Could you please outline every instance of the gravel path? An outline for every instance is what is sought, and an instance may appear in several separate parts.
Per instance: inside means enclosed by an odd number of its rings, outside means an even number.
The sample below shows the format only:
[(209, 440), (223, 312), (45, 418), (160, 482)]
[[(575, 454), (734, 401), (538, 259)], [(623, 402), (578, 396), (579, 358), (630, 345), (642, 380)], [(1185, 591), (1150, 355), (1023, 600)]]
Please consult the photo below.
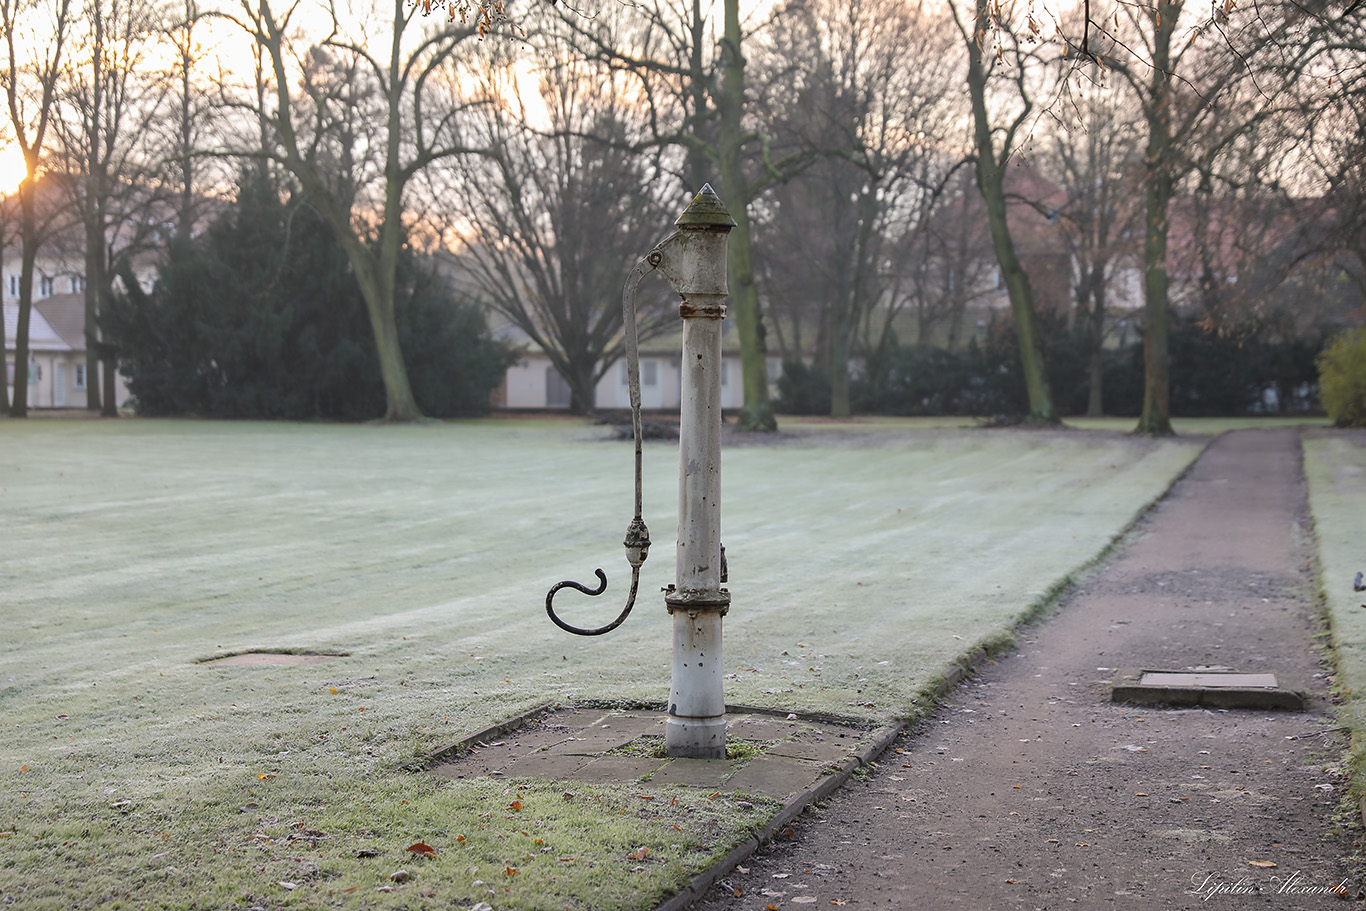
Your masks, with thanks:
[[(1331, 670), (1321, 660), (1299, 443), (1295, 430), (1229, 432), (1213, 443), (1116, 556), (1075, 590), (1052, 618), (1020, 632), (1019, 646), (971, 679), (882, 757), (873, 773), (799, 819), (790, 832), (723, 880), (693, 907), (707, 911), (833, 906), (919, 909), (1190, 908), (1328, 908), (1361, 901), (1356, 820), (1340, 809), (1346, 777), (1335, 765), (1344, 746), (1329, 695)], [(1311, 694), (1308, 712), (1139, 708), (1111, 703), (1108, 685), (1115, 669), (1221, 667), (1249, 673), (1275, 672), (1282, 684)]]

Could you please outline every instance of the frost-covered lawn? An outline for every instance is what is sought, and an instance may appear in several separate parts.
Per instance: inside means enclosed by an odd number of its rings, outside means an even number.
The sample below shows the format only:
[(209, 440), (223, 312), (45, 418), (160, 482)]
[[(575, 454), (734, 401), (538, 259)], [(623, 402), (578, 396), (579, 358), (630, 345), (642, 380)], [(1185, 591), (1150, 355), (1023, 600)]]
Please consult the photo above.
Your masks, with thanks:
[(1344, 718), (1354, 731), (1354, 749), (1358, 764), (1358, 788), (1366, 781), (1366, 609), (1366, 592), (1356, 592), (1353, 586), (1356, 573), (1366, 571), (1366, 459), (1366, 431), (1323, 430), (1306, 434), (1304, 442), (1305, 472), (1309, 484), (1310, 502), (1319, 551), (1321, 591), (1329, 614), (1338, 668), (1338, 685), (1345, 698)]
[[(664, 700), (670, 626), (657, 590), (671, 579), (677, 457), (669, 443), (648, 446), (645, 513), (657, 545), (643, 573), (641, 605), (621, 630), (597, 640), (573, 639), (552, 627), (542, 612), (546, 588), (605, 568), (613, 585), (601, 600), (563, 595), (563, 612), (586, 626), (616, 613), (626, 567), (620, 542), (630, 515), (630, 444), (603, 441), (604, 429), (576, 421), (493, 421), (402, 427), (186, 422), (0, 421), (0, 866), (0, 893), (17, 908), (443, 907), (486, 900), (501, 908), (646, 908), (741, 838), (767, 811), (680, 791), (676, 806), (643, 812), (634, 787), (579, 789), (571, 802), (551, 783), (441, 783), (393, 767), (532, 706), (554, 700)], [(1193, 460), (1203, 440), (1141, 441), (1112, 432), (979, 431), (893, 420), (851, 431), (800, 421), (780, 440), (726, 450), (724, 524), (734, 605), (725, 623), (730, 702), (885, 720), (915, 714), (914, 699), (962, 653), (995, 640), (1107, 544)], [(297, 649), (346, 654), (324, 665), (262, 668), (201, 664), (205, 658), (252, 649)], [(391, 892), (388, 875), (402, 865), (417, 875)], [(403, 849), (421, 840), (441, 853), (421, 860)]]

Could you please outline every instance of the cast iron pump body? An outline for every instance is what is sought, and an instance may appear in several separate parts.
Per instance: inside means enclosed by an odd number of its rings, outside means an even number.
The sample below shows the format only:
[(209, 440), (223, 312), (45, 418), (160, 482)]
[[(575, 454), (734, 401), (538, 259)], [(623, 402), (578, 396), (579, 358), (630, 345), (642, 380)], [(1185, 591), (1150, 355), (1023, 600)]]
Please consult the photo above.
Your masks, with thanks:
[(671, 757), (724, 758), (725, 731), (721, 621), (729, 606), (720, 533), (720, 478), (722, 327), (728, 296), (726, 265), (728, 234), (736, 224), (710, 185), (705, 185), (675, 224), (678, 230), (660, 243), (630, 272), (623, 293), (627, 361), (635, 445), (635, 514), (624, 541), (633, 573), (626, 606), (614, 621), (596, 629), (579, 629), (557, 617), (551, 600), (561, 588), (569, 587), (593, 596), (604, 593), (607, 582), (601, 569), (595, 571), (600, 584), (595, 591), (575, 582), (560, 582), (546, 596), (547, 613), (560, 628), (581, 635), (600, 635), (620, 626), (634, 605), (641, 565), (649, 554), (649, 534), (641, 515), (642, 440), (635, 293), (642, 278), (657, 269), (680, 296), (679, 314), (683, 321), (678, 532), (675, 582), (667, 590), (665, 604), (673, 619), (672, 679), (666, 728), (666, 751)]

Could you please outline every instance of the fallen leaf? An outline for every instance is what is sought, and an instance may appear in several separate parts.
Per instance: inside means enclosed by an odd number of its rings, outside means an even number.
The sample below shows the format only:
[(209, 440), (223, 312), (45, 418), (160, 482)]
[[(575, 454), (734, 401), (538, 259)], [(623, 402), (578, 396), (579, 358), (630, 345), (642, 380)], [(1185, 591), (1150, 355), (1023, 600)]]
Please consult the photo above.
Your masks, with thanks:
[(519, 811), (523, 808), (523, 803), (519, 800), (515, 800), (508, 806), (508, 810)]
[(277, 777), (275, 773), (262, 773), (258, 775), (258, 780), (268, 780), (273, 779)]
[(1261, 860), (1253, 860), (1248, 862), (1250, 865), (1261, 868), (1274, 868), (1278, 866), (1276, 862)]
[(650, 795), (636, 795), (638, 799), (647, 800), (652, 800), (656, 797)]
[(294, 890), (298, 888), (298, 884), (294, 883), (281, 881), (281, 882), (276, 883), (280, 886), (285, 889), (290, 891)]
[(407, 847), (406, 851), (424, 856), (435, 856), (438, 852), (431, 846), (422, 842), (418, 842)]
[(379, 855), (379, 850), (374, 848), (365, 848), (359, 850), (356, 855), (359, 858), (372, 858)]
[(508, 866), (505, 870), (505, 875), (511, 876), (518, 874), (518, 869), (514, 867)]
[(650, 849), (645, 846), (641, 846), (634, 852), (627, 855), (628, 859), (635, 860), (643, 860), (649, 855)]
[(848, 903), (845, 900), (834, 899), (830, 900), (830, 905), (840, 906), (844, 906)]
[(785, 873), (774, 873), (771, 878), (782, 879), (789, 878), (791, 874)]
[(818, 899), (814, 896), (799, 896), (794, 898), (790, 901), (795, 904), (814, 904)]
[(1011, 884), (1019, 884), (1021, 881), (1017, 879), (1006, 879), (1004, 883)]
[(766, 911), (777, 911), (777, 907), (773, 904), (770, 903), (765, 906)]
[(1150, 795), (1146, 792), (1136, 792), (1135, 796), (1142, 797), (1147, 797)]
[(361, 887), (358, 885), (342, 890), (342, 894), (349, 894), (356, 891)]
[(455, 836), (458, 843), (465, 844), (466, 840), (465, 836), (463, 834)]

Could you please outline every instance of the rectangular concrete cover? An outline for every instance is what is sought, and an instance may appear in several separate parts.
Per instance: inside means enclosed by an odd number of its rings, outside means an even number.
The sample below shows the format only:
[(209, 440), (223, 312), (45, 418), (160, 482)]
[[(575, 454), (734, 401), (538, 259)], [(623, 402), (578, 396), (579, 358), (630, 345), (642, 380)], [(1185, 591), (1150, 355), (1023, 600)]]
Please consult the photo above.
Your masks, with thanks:
[(1140, 685), (1147, 686), (1221, 688), (1229, 687), (1244, 688), (1260, 687), (1275, 688), (1279, 685), (1274, 674), (1195, 673), (1149, 672), (1143, 674)]

